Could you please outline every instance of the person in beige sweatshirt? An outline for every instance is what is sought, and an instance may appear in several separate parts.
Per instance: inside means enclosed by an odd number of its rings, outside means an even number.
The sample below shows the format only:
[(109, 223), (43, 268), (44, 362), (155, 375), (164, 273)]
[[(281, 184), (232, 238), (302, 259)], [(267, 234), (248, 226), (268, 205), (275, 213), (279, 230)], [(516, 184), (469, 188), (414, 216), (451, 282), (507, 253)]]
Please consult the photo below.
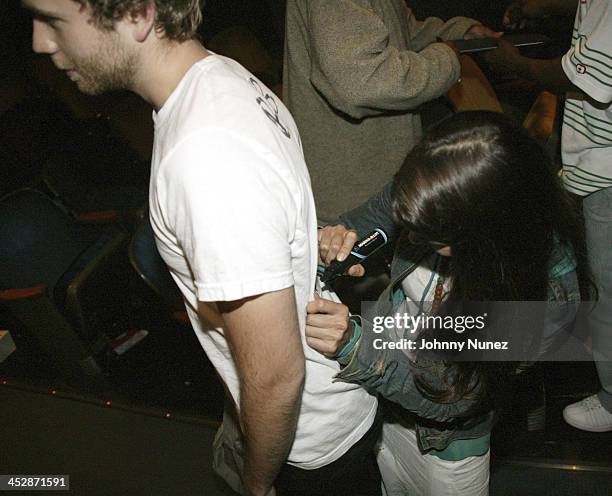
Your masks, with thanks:
[(382, 188), (399, 168), (404, 158), (421, 137), (420, 105), (444, 94), (460, 77), (460, 64), (452, 47), (437, 41), (498, 35), (470, 18), (456, 17), (446, 22), (434, 17), (418, 22), (403, 0), (288, 0), (287, 5), (283, 96), (300, 129), (306, 160), (310, 173), (319, 219), (332, 220), (342, 213), (359, 205)]

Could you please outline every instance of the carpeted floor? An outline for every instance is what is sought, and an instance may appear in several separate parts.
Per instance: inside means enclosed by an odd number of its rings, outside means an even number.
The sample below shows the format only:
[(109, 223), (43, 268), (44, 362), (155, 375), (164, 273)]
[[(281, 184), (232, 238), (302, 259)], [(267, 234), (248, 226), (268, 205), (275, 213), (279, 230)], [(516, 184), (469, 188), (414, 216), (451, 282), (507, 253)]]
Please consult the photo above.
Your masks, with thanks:
[(0, 474), (61, 474), (70, 476), (70, 494), (81, 496), (143, 496), (186, 495), (219, 496), (232, 494), (216, 480), (211, 467), (211, 447), (215, 430), (212, 424), (188, 422), (170, 419), (143, 412), (136, 413), (111, 407), (98, 406), (90, 403), (30, 392), (3, 386), (0, 391)]
[[(233, 494), (213, 473), (211, 467), (211, 446), (215, 429), (215, 422), (195, 417), (176, 415), (169, 419), (164, 418), (164, 411), (155, 409), (124, 409), (113, 404), (109, 407), (89, 402), (84, 399), (71, 399), (35, 392), (4, 384), (0, 389), (0, 474), (42, 474), (70, 476), (70, 494), (81, 496), (157, 496), (174, 495), (228, 496)], [(490, 496), (535, 496), (588, 494), (592, 496), (612, 496), (612, 467), (590, 463), (573, 466), (566, 461), (526, 458), (519, 459), (493, 459)]]

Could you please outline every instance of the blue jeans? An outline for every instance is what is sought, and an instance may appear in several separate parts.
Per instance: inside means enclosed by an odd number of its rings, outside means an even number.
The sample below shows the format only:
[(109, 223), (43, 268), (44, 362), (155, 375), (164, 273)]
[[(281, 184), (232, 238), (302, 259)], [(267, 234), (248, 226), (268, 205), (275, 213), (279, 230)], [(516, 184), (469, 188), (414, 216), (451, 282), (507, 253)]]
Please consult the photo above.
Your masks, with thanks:
[(605, 188), (585, 197), (583, 201), (588, 256), (593, 276), (599, 292), (599, 298), (594, 310), (588, 316), (588, 323), (593, 342), (593, 353), (602, 389), (598, 394), (602, 404), (608, 411), (612, 412), (612, 188)]

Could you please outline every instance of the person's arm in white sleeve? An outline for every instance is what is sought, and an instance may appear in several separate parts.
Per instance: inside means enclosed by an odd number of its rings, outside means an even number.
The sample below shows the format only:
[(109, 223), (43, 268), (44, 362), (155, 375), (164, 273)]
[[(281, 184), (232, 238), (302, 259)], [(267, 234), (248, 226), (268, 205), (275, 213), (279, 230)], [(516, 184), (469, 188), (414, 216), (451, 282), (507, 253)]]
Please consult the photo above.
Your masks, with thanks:
[(340, 5), (330, 9), (328, 1), (314, 0), (309, 3), (310, 46), (311, 58), (310, 81), (326, 99), (332, 107), (354, 118), (358, 119), (391, 111), (403, 111), (417, 108), (424, 103), (442, 95), (460, 78), (460, 64), (452, 48), (442, 43), (433, 43), (419, 52), (398, 49), (389, 44), (389, 33), (381, 18), (362, 2), (347, 0), (335, 0)]
[[(609, 2), (602, 2), (606, 5), (603, 10), (596, 13), (596, 26), (593, 31), (586, 35), (574, 32), (575, 41), (572, 47), (561, 59), (561, 64), (566, 77), (577, 87), (592, 99), (607, 106), (612, 100), (612, 48), (611, 44), (612, 38), (612, 6)], [(590, 10), (587, 15), (592, 16)]]
[(225, 335), (230, 345), (240, 380), (240, 417), (245, 439), (245, 460), (243, 483), (249, 495), (266, 495), (272, 487), (275, 478), (286, 459), (294, 439), (305, 372), (304, 354), (301, 342), (293, 287), (234, 302), (218, 302), (225, 324)]

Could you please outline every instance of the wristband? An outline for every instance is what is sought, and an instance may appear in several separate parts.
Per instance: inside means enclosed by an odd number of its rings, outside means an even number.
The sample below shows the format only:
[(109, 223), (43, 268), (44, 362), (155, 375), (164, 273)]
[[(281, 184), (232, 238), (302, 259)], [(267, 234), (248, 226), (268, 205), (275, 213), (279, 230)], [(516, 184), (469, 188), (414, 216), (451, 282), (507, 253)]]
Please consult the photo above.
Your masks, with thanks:
[(345, 357), (350, 354), (360, 337), (362, 332), (361, 327), (354, 318), (350, 318), (350, 322), (353, 330), (353, 334), (349, 342), (333, 357), (337, 360), (341, 359)]

